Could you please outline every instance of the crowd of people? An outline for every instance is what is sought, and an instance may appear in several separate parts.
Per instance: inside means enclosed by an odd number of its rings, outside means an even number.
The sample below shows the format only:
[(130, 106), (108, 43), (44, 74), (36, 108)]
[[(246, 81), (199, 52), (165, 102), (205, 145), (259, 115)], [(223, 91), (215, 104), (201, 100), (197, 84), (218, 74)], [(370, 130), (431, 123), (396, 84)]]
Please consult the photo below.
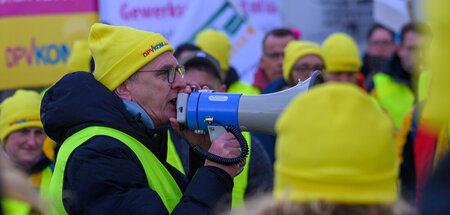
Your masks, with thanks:
[[(270, 30), (263, 38), (260, 62), (251, 85), (240, 81), (238, 73), (230, 63), (232, 45), (227, 35), (217, 29), (207, 29), (199, 33), (192, 44), (186, 43), (174, 48), (161, 34), (99, 23), (92, 25), (88, 41), (75, 41), (67, 66), (67, 74), (41, 93), (20, 89), (0, 104), (0, 136), (2, 144), (2, 210), (4, 214), (289, 214), (361, 215), (366, 214), (448, 214), (450, 210), (449, 173), (449, 122), (437, 125), (423, 117), (423, 108), (426, 103), (432, 77), (432, 67), (425, 56), (434, 34), (424, 23), (411, 22), (401, 29), (399, 42), (395, 42), (395, 33), (382, 25), (375, 24), (367, 34), (367, 50), (362, 54), (353, 38), (348, 34), (339, 32), (331, 34), (320, 44), (301, 39), (289, 27)], [(208, 136), (178, 125), (176, 105), (178, 93), (192, 93), (194, 88), (249, 95), (276, 93), (307, 81), (318, 70), (326, 82), (313, 87), (307, 92), (293, 99), (279, 117), (275, 127), (276, 135), (252, 132), (241, 132), (249, 147), (247, 159), (233, 166), (206, 159), (193, 150), (194, 145), (222, 158), (235, 158), (241, 154), (241, 147), (236, 137), (227, 131), (212, 142)], [(4, 188), (23, 183), (29, 183), (18, 191)], [(17, 180), (7, 179), (11, 169), (19, 169), (22, 173), (11, 173)]]

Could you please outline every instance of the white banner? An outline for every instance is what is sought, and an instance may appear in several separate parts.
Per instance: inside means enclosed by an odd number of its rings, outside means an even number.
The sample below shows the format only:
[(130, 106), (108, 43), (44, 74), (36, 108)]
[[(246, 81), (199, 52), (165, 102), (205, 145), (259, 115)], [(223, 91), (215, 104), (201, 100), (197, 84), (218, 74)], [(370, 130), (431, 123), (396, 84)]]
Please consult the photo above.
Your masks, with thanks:
[(111, 25), (128, 26), (138, 29), (161, 33), (175, 47), (181, 43), (191, 41), (192, 43), (196, 33), (205, 28), (215, 28), (224, 31), (230, 37), (233, 47), (232, 58), (230, 63), (238, 72), (242, 81), (250, 83), (253, 81), (253, 74), (256, 69), (261, 53), (263, 33), (282, 25), (280, 13), (280, 4), (278, 0), (234, 0), (230, 1), (220, 0), (211, 0), (205, 1), (193, 0), (161, 0), (157, 1), (139, 0), (99, 0), (99, 11), (100, 21)]
[(99, 11), (100, 21), (108, 24), (122, 26), (127, 26), (142, 30), (144, 30), (161, 33), (165, 37), (169, 39), (173, 33), (177, 24), (183, 16), (188, 4), (188, 0), (164, 0), (159, 1), (137, 0), (99, 0)]
[[(161, 33), (170, 41), (172, 35), (176, 29), (177, 24), (182, 20), (185, 13), (192, 4), (192, 0), (160, 0), (156, 1), (140, 0), (98, 0), (100, 21), (113, 25), (134, 27), (133, 28)], [(282, 25), (280, 7), (280, 0), (232, 0), (252, 22), (256, 26), (261, 30), (265, 32)], [(206, 5), (220, 3), (224, 0), (206, 0), (202, 2)], [(202, 16), (204, 11), (196, 15)]]
[(208, 1), (208, 4), (201, 0), (194, 0), (191, 6), (182, 20), (177, 27), (177, 30), (171, 39), (171, 44), (176, 46), (182, 43), (187, 42), (194, 43), (196, 34), (205, 29), (217, 29), (227, 34), (232, 44), (232, 56), (229, 64), (234, 67), (240, 76), (240, 80), (249, 83), (253, 82), (253, 74), (258, 65), (262, 50), (262, 39), (264, 35), (261, 31), (250, 25), (244, 16), (240, 13), (234, 4), (229, 1)]

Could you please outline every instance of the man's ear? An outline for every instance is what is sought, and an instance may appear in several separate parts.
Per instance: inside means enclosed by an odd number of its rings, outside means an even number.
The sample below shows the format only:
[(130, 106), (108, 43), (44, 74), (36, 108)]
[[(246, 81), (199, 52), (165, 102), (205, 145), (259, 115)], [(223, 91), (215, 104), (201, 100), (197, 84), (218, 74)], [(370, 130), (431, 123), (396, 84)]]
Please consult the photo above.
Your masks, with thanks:
[(127, 100), (132, 101), (132, 97), (129, 88), (128, 80), (126, 80), (114, 90), (114, 92), (119, 98)]
[(225, 84), (222, 84), (220, 87), (220, 91), (218, 92), (226, 92), (227, 90), (227, 88)]

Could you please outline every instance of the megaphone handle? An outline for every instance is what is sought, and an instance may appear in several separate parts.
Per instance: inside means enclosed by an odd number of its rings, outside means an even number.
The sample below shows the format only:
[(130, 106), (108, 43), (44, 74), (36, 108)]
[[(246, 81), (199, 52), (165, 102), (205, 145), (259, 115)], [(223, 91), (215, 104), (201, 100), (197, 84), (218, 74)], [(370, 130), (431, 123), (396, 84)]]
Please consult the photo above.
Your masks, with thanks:
[(222, 135), (223, 134), (227, 132), (225, 128), (221, 126), (208, 126), (208, 131), (210, 138), (211, 142), (212, 142)]
[[(210, 153), (204, 150), (200, 147), (198, 145), (194, 146), (191, 145), (194, 151), (195, 152), (199, 155), (204, 158), (212, 161), (218, 163), (226, 165), (235, 165), (240, 163), (245, 160), (249, 152), (249, 150), (247, 142), (243, 136), (238, 128), (232, 126), (228, 126), (225, 128), (225, 132), (230, 132), (235, 136), (239, 143), (241, 147), (241, 154), (238, 156), (234, 158), (224, 158)], [(179, 129), (182, 130), (182, 128)]]

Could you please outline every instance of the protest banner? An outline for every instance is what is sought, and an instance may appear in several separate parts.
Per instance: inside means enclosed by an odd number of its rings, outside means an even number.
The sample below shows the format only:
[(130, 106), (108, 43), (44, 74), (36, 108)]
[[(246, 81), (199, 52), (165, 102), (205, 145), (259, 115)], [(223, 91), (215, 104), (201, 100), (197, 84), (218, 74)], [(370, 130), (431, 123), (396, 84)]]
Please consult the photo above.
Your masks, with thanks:
[(0, 1), (0, 28), (4, 30), (0, 37), (0, 90), (21, 88), (42, 87), (48, 86), (54, 83), (66, 73), (66, 69), (65, 64), (69, 56), (73, 41), (78, 40), (87, 40), (90, 27), (93, 23), (98, 22), (97, 4), (97, 0), (49, 0), (45, 1), (31, 0), (28, 1), (12, 0)]

